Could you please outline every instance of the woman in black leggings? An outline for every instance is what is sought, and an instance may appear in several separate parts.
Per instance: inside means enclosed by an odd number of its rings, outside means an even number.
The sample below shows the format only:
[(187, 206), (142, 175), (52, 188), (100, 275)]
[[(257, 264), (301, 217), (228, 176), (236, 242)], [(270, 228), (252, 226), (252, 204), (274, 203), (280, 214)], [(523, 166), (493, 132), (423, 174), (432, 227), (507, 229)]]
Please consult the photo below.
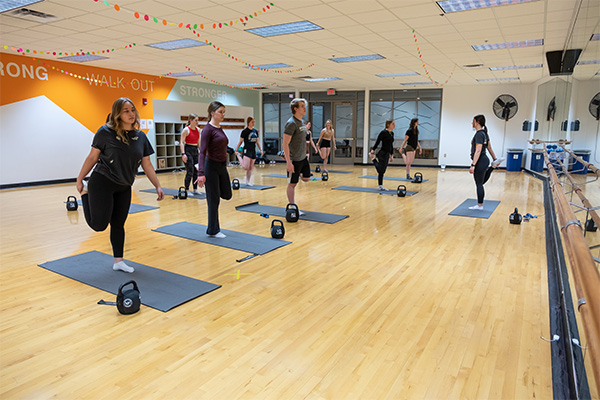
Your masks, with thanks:
[[(385, 129), (380, 132), (373, 147), (370, 152), (370, 158), (372, 159), (378, 173), (378, 187), (380, 191), (390, 191), (383, 186), (383, 178), (389, 162), (393, 162), (393, 147), (394, 135), (393, 130), (395, 127), (395, 122), (392, 120), (387, 120), (385, 124)], [(375, 157), (374, 151), (381, 142), (381, 147), (376, 156)]]
[[(159, 201), (165, 197), (149, 157), (154, 151), (145, 134), (138, 129), (140, 122), (139, 115), (132, 101), (126, 98), (119, 98), (113, 104), (109, 121), (98, 130), (93, 139), (92, 148), (84, 163), (77, 179), (77, 189), (81, 197), (86, 222), (94, 231), (104, 231), (110, 223), (110, 239), (113, 250), (114, 262), (113, 269), (132, 273), (134, 268), (124, 263), (123, 259), (125, 234), (124, 225), (128, 215), (131, 201), (131, 190), (140, 164), (151, 183), (155, 186)], [(87, 183), (83, 178), (95, 167)]]
[[(497, 159), (492, 149), (487, 130), (485, 117), (482, 115), (477, 115), (473, 118), (472, 125), (476, 132), (471, 143), (471, 157), (472, 161), (469, 172), (474, 175), (477, 191), (477, 200), (478, 204), (468, 208), (475, 210), (483, 210), (483, 204), (485, 192), (484, 185), (489, 179), (492, 172), (501, 163), (502, 159)], [(490, 162), (486, 154), (486, 149), (494, 159), (491, 166), (489, 166)]]
[(201, 133), (201, 146), (199, 154), (198, 173), (198, 185), (201, 189), (206, 183), (206, 191), (208, 211), (208, 223), (206, 234), (211, 237), (222, 238), (227, 237), (220, 230), (218, 210), (221, 198), (227, 200), (232, 199), (232, 189), (226, 166), (228, 158), (227, 150), (228, 138), (224, 132), (220, 125), (223, 121), (225, 116), (225, 106), (218, 101), (214, 101), (208, 106), (209, 122), (203, 129)]

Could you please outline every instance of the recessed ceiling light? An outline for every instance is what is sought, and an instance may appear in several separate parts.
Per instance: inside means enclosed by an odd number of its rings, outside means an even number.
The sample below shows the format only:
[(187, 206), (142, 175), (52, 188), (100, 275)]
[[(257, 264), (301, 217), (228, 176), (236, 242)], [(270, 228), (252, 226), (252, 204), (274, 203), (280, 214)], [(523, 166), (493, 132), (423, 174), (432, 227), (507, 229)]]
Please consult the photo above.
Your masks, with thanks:
[(576, 64), (581, 65), (587, 65), (596, 64), (600, 64), (600, 60), (587, 60), (583, 61), (580, 61)]
[(256, 65), (253, 67), (246, 67), (244, 68), (255, 69), (259, 68), (262, 69), (274, 69), (291, 67), (292, 66), (284, 63), (275, 63), (271, 64)]
[(43, 1), (44, 0), (0, 0), (0, 13), (1, 13), (15, 9), (20, 8)]
[(339, 63), (362, 61), (375, 60), (382, 59), (386, 58), (378, 54), (372, 54), (370, 55), (354, 56), (346, 57), (332, 58), (329, 60)]
[(341, 80), (340, 78), (336, 77), (331, 77), (327, 78), (307, 78), (302, 80), (309, 82), (313, 82), (330, 81)]
[(77, 56), (73, 56), (59, 57), (59, 59), (69, 61), (81, 62), (96, 61), (94, 60), (108, 59), (108, 57), (101, 56), (95, 55), (81, 55)]
[(269, 37), (283, 35), (288, 34), (305, 32), (324, 29), (319, 26), (308, 21), (301, 21), (297, 22), (268, 26), (259, 28), (247, 29), (246, 31), (257, 35), (263, 37)]
[(171, 77), (178, 77), (193, 76), (198, 75), (197, 73), (190, 71), (186, 71), (184, 72), (172, 73), (166, 76)]
[(409, 86), (412, 85), (430, 85), (434, 83), (432, 82), (414, 82), (410, 83), (401, 83), (401, 85)]
[(534, 68), (542, 68), (543, 64), (533, 64), (529, 65), (523, 65), (509, 66), (495, 67), (491, 67), (489, 68), (491, 71), (502, 70), (527, 69)]
[(476, 9), (506, 5), (524, 3), (537, 0), (447, 0), (445, 1), (437, 1), (438, 6), (446, 13), (465, 11)]
[(398, 73), (380, 74), (376, 74), (376, 76), (381, 77), (388, 77), (407, 76), (412, 76), (419, 75), (418, 73), (414, 72), (408, 72), (404, 73)]
[(536, 39), (534, 40), (530, 40), (509, 42), (490, 44), (474, 45), (472, 46), (475, 51), (491, 50), (513, 48), (524, 47), (539, 46), (544, 44), (544, 39)]
[(511, 77), (509, 78), (493, 78), (479, 79), (475, 79), (479, 82), (483, 82), (502, 81), (517, 81), (521, 79), (517, 77)]
[(157, 43), (152, 44), (148, 44), (145, 46), (166, 50), (171, 50), (203, 46), (207, 45), (207, 43), (198, 41), (191, 39), (181, 39), (179, 40), (168, 41)]

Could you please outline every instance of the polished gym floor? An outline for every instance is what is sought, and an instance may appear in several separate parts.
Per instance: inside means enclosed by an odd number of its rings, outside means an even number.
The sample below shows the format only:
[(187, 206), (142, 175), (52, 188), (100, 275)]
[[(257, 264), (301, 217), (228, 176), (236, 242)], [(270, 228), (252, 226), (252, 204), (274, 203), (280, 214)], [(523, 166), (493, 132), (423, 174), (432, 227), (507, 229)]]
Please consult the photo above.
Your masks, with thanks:
[[(152, 232), (154, 228), (178, 222), (207, 223), (206, 200), (156, 200), (156, 195), (139, 191), (153, 186), (145, 177), (137, 177), (132, 202), (161, 208), (130, 215), (126, 224), (125, 259), (221, 285), (219, 289), (164, 313), (144, 306), (138, 314), (123, 316), (113, 307), (97, 305), (98, 299), (112, 300), (112, 295), (36, 266), (41, 263), (93, 250), (112, 254), (107, 231), (98, 234), (87, 227), (81, 210), (67, 213), (64, 202), (67, 196), (76, 194), (74, 183), (0, 191), (1, 262), (0, 275), (0, 399), (445, 399), (552, 399), (550, 344), (539, 337), (550, 338), (542, 182), (523, 172), (495, 171), (486, 186), (486, 198), (501, 201), (489, 220), (447, 215), (467, 198), (475, 198), (475, 185), (467, 170), (416, 168), (428, 181), (422, 184), (406, 184), (418, 194), (404, 198), (376, 194), (330, 190), (340, 185), (377, 187), (376, 181), (358, 177), (376, 174), (373, 167), (335, 165), (329, 169), (352, 171), (348, 174), (331, 173), (329, 182), (313, 181), (297, 185), (296, 201), (302, 209), (350, 216), (334, 225), (314, 222), (285, 223), (285, 239), (294, 243), (238, 264), (247, 253)], [(286, 180), (261, 175), (286, 172), (284, 164), (257, 166), (254, 183), (277, 186), (271, 190), (235, 190), (231, 200), (220, 203), (221, 228), (269, 237), (271, 220), (257, 214), (235, 211), (235, 206), (255, 201), (265, 205), (286, 207)], [(183, 172), (158, 174), (163, 187), (176, 189), (183, 183)], [(539, 218), (510, 226), (508, 216), (516, 207)], [(600, 204), (598, 182), (583, 187), (592, 204)], [(405, 168), (389, 167), (387, 176), (403, 177)], [(244, 170), (230, 167), (230, 175), (243, 181)], [(597, 244), (600, 233), (588, 233), (589, 244)], [(386, 186), (393, 189), (401, 182), (385, 181)], [(580, 183), (587, 177), (575, 176)]]

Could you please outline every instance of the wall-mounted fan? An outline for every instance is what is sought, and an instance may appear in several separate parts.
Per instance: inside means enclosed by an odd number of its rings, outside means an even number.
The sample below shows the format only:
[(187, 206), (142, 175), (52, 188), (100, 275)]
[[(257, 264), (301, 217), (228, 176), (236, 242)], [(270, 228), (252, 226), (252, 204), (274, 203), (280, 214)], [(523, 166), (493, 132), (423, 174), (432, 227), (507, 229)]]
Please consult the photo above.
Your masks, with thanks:
[(549, 103), (547, 111), (547, 121), (550, 121), (550, 119), (554, 120), (556, 111), (556, 96), (554, 96)]
[(597, 120), (600, 120), (600, 92), (599, 92), (592, 98), (589, 104), (589, 111), (593, 117)]
[(516, 100), (512, 95), (506, 94), (502, 94), (495, 99), (493, 105), (493, 110), (495, 115), (499, 118), (507, 121), (516, 115), (518, 108), (518, 104)]

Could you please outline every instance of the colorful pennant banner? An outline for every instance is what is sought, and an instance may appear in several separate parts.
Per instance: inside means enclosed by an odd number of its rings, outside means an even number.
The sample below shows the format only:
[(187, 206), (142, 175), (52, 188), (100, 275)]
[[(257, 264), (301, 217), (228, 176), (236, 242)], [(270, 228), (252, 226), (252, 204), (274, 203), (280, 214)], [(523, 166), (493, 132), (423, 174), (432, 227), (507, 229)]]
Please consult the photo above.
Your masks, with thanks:
[(424, 61), (423, 61), (421, 52), (417, 41), (417, 37), (414, 28), (412, 31), (416, 48), (419, 58), (422, 63), (422, 66), (425, 71), (427, 78), (436, 85), (436, 86), (441, 87), (448, 83), (452, 76), (456, 67), (456, 63), (453, 69), (449, 76), (443, 84), (435, 80), (431, 77), (427, 67)]
[(71, 56), (92, 55), (96, 55), (105, 54), (113, 52), (117, 50), (127, 49), (136, 46), (135, 42), (127, 45), (116, 48), (104, 49), (92, 51), (85, 51), (81, 50), (77, 52), (73, 52), (53, 50), (49, 51), (35, 50), (17, 47), (5, 45), (2, 47), (6, 50), (11, 50), (24, 55), (38, 54), (42, 55), (61, 56)]
[[(254, 90), (261, 89), (272, 86), (276, 85), (276, 81), (270, 84), (257, 86), (255, 87), (239, 86), (222, 83), (218, 81), (209, 78), (202, 74), (197, 73), (189, 67), (185, 66), (186, 70), (193, 73), (197, 76), (199, 76), (208, 81), (214, 84), (221, 85), (219, 86), (224, 86), (236, 89), (249, 90)], [(168, 73), (163, 75), (163, 76), (168, 77), (174, 73), (170, 72)]]

